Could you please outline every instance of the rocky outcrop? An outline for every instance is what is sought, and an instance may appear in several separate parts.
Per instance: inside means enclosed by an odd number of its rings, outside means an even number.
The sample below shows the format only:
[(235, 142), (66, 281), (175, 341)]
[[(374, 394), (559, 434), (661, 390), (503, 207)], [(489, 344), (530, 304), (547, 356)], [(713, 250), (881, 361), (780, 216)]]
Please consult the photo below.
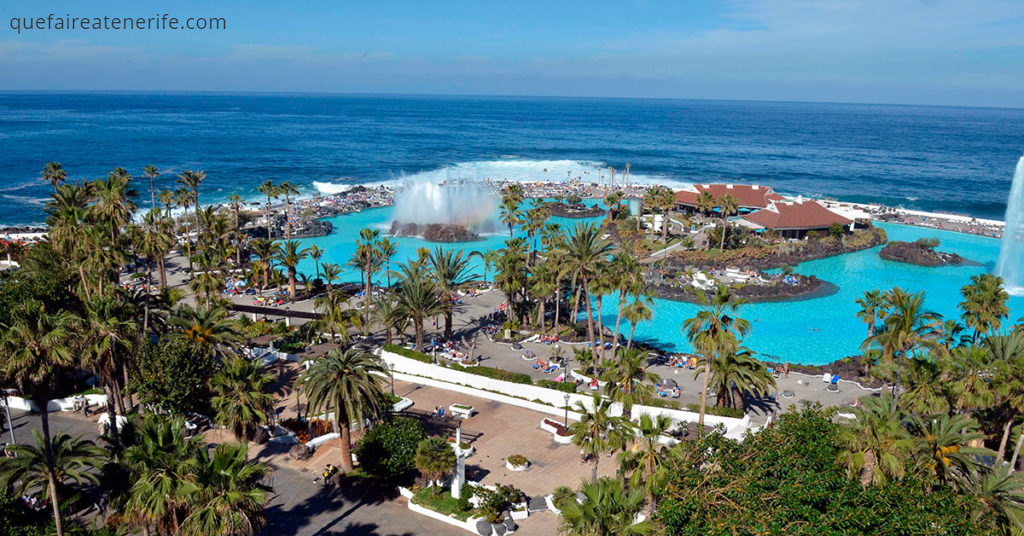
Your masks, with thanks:
[[(793, 275), (791, 280), (795, 280), (796, 284), (791, 284), (780, 281), (770, 284), (735, 284), (731, 286), (732, 294), (747, 303), (764, 302), (794, 301), (821, 297), (833, 294), (838, 291), (838, 286), (813, 276)], [(650, 289), (655, 296), (666, 299), (696, 303), (700, 301), (697, 289), (688, 284), (672, 285), (666, 277), (662, 284), (650, 284)]]
[(582, 203), (568, 204), (569, 203), (551, 203), (547, 205), (552, 216), (567, 218), (587, 218), (604, 216), (605, 210), (598, 206), (588, 206)]
[(954, 253), (935, 251), (930, 245), (900, 241), (896, 241), (888, 244), (880, 250), (879, 254), (883, 259), (928, 267), (935, 267), (949, 265), (979, 265)]
[(463, 225), (438, 223), (422, 225), (393, 221), (390, 231), (391, 236), (422, 236), (424, 240), (441, 243), (464, 242), (479, 240), (479, 235)]

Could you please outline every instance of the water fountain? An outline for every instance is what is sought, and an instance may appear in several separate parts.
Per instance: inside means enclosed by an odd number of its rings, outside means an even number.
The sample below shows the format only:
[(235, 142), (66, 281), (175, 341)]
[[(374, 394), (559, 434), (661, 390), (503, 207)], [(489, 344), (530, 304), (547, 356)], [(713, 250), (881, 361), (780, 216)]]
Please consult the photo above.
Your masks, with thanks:
[(496, 215), (500, 200), (496, 191), (485, 183), (461, 180), (440, 182), (416, 182), (404, 184), (402, 190), (395, 198), (390, 233), (395, 236), (422, 236), (427, 240), (437, 242), (464, 242), (479, 238), (479, 233), (497, 231)]
[(1024, 271), (1021, 266), (1024, 261), (1024, 156), (1017, 163), (1005, 216), (1005, 225), (996, 273), (1003, 278), (1005, 287), (1011, 295), (1024, 295)]

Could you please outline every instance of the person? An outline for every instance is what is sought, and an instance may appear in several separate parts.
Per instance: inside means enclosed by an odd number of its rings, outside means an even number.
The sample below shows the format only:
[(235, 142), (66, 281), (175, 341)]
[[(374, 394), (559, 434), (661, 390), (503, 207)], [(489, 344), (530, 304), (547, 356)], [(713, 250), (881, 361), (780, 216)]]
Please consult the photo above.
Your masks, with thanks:
[(784, 377), (788, 377), (789, 369), (789, 364), (787, 360), (784, 365), (783, 373)]
[(444, 407), (440, 407), (439, 405), (439, 415), (442, 419), (443, 418), (445, 414), (445, 410)]
[(323, 475), (324, 479), (328, 479), (336, 473), (337, 468), (331, 464), (327, 464), (324, 471)]

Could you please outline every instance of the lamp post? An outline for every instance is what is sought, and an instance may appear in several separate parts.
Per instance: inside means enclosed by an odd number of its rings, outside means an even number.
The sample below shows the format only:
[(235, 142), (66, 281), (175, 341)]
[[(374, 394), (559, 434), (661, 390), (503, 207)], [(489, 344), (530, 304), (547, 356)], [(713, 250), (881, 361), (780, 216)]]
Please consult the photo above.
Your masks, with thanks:
[(17, 445), (17, 444), (13, 429), (13, 423), (11, 419), (9, 408), (8, 392), (5, 390), (3, 390), (3, 400), (7, 422), (8, 427), (11, 438), (11, 445)]
[(388, 367), (391, 373), (390, 375), (390, 379), (391, 395), (393, 396), (395, 395), (394, 382), (394, 371), (395, 367), (394, 363), (388, 363)]
[(565, 410), (564, 427), (567, 431), (568, 426), (567, 419), (568, 421), (568, 416), (570, 396), (569, 394), (565, 394), (564, 396), (565, 404)]

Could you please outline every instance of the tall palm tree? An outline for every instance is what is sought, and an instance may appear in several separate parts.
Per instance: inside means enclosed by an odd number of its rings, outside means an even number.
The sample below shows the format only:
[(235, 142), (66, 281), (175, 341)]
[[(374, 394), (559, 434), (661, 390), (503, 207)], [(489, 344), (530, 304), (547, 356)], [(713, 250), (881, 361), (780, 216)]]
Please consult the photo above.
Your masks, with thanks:
[(211, 389), (214, 394), (211, 401), (217, 424), (230, 428), (233, 432), (237, 441), (252, 439), (258, 427), (267, 421), (275, 399), (269, 390), (275, 379), (274, 375), (263, 370), (258, 361), (251, 361), (241, 358), (236, 358), (227, 362), (221, 370), (211, 380)]
[(597, 276), (601, 265), (607, 261), (607, 257), (612, 249), (612, 244), (600, 238), (600, 230), (594, 225), (590, 223), (578, 223), (567, 241), (565, 256), (567, 274), (571, 276), (572, 280), (581, 282), (580, 289), (586, 293), (586, 303), (588, 338), (595, 356), (597, 355), (597, 350), (594, 332), (592, 309), (590, 305), (590, 281)]
[(650, 520), (636, 522), (636, 516), (644, 508), (645, 496), (642, 490), (638, 488), (626, 489), (620, 480), (608, 477), (603, 477), (584, 484), (580, 491), (583, 497), (582, 501), (567, 501), (561, 512), (560, 533), (570, 536), (644, 536), (653, 532), (655, 528)]
[(530, 291), (537, 303), (537, 324), (541, 332), (545, 332), (545, 326), (546, 304), (558, 288), (558, 274), (552, 263), (542, 263), (534, 265), (529, 279)]
[(241, 230), (240, 221), (240, 216), (241, 208), (244, 203), (244, 199), (235, 192), (228, 197), (228, 201), (233, 213), (233, 238), (236, 243), (235, 253), (236, 251), (236, 267), (241, 267), (241, 252), (245, 242), (245, 238)]
[(171, 215), (171, 210), (172, 206), (175, 202), (175, 194), (173, 191), (165, 189), (159, 194), (158, 199), (165, 208), (164, 217), (170, 221)]
[(876, 325), (879, 320), (884, 320), (885, 310), (885, 301), (880, 290), (874, 289), (875, 290), (865, 291), (864, 296), (856, 300), (856, 304), (861, 307), (857, 314), (857, 318), (868, 325), (868, 338), (873, 337), (875, 333), (875, 329)]
[(285, 204), (286, 222), (286, 240), (291, 240), (291, 203), (290, 201), (291, 195), (297, 195), (301, 192), (290, 181), (284, 181), (278, 187), (279, 195), (284, 195), (286, 200)]
[(572, 441), (574, 445), (580, 448), (580, 452), (593, 459), (592, 480), (596, 480), (601, 456), (607, 452), (624, 447), (631, 437), (632, 423), (625, 416), (612, 416), (613, 401), (595, 393), (590, 401), (589, 407), (581, 401), (577, 401), (573, 410), (580, 414), (580, 420), (570, 424), (567, 431), (573, 435)]
[(1007, 303), (1010, 295), (1003, 289), (1003, 281), (1001, 277), (987, 273), (972, 276), (970, 284), (963, 287), (961, 293), (964, 299), (959, 305), (962, 312), (962, 319), (965, 325), (973, 331), (972, 343), (977, 344), (979, 337), (1000, 329), (1003, 321), (1009, 314)]
[(67, 178), (67, 173), (63, 168), (62, 164), (52, 161), (47, 163), (41, 173), (43, 179), (51, 184), (55, 191)]
[(434, 282), (428, 276), (428, 271), (420, 261), (410, 261), (400, 266), (399, 270), (398, 291), (396, 295), (397, 306), (399, 310), (411, 319), (416, 333), (416, 349), (423, 352), (424, 319), (443, 311), (443, 305), (440, 292)]
[(640, 415), (636, 429), (637, 437), (633, 448), (623, 451), (619, 456), (620, 466), (632, 489), (643, 489), (647, 495), (647, 518), (651, 514), (656, 506), (657, 497), (671, 474), (667, 462), (672, 455), (672, 450), (669, 445), (662, 441), (673, 425), (672, 419), (666, 415), (653, 416), (647, 413)]
[(257, 257), (262, 275), (262, 289), (268, 288), (270, 284), (270, 274), (274, 260), (280, 257), (281, 252), (280, 245), (270, 239), (254, 238), (249, 244), (249, 248), (252, 254)]
[(131, 222), (136, 206), (133, 200), (136, 194), (130, 183), (132, 177), (123, 168), (115, 168), (106, 179), (95, 181), (95, 192), (97, 200), (93, 208), (93, 214), (109, 225), (111, 245), (115, 243), (121, 228)]
[[(717, 394), (717, 406), (744, 409), (746, 392), (750, 392), (759, 395), (765, 395), (776, 386), (775, 378), (766, 372), (763, 364), (753, 357), (752, 352), (745, 348), (740, 347), (735, 351), (717, 354), (710, 367), (711, 373), (709, 385)], [(699, 376), (704, 372), (698, 369), (694, 377)]]
[(941, 350), (940, 337), (941, 315), (924, 309), (925, 292), (910, 294), (896, 286), (884, 294), (887, 310), (884, 322), (884, 331), (865, 340), (863, 348), (880, 347), (884, 358), (888, 361), (896, 360), (897, 366), (895, 382), (893, 388), (893, 402), (898, 403), (902, 369), (904, 358), (915, 357), (920, 351)]
[(364, 330), (368, 330), (369, 322), (369, 306), (372, 295), (372, 289), (373, 285), (372, 278), (379, 268), (380, 258), (378, 246), (378, 241), (380, 234), (379, 230), (364, 227), (360, 232), (356, 250), (352, 261), (363, 273), (365, 286), (363, 299), (364, 321)]
[(623, 312), (623, 316), (630, 324), (630, 330), (626, 347), (628, 349), (632, 348), (633, 339), (637, 325), (641, 322), (647, 321), (653, 318), (653, 300), (644, 295), (637, 295), (635, 298)]
[(117, 442), (118, 427), (113, 424), (117, 422), (118, 409), (123, 415), (127, 409), (123, 401), (120, 384), (124, 374), (125, 360), (135, 352), (139, 344), (139, 328), (133, 308), (114, 298), (101, 296), (85, 303), (85, 313), (78, 324), (79, 342), (84, 359), (84, 364), (93, 370), (99, 378), (108, 398), (107, 406), (111, 424), (111, 434)]
[(307, 397), (310, 412), (331, 412), (335, 427), (340, 431), (341, 447), (341, 467), (346, 471), (352, 470), (350, 426), (353, 421), (361, 426), (368, 419), (380, 416), (388, 407), (383, 389), (389, 376), (387, 366), (378, 358), (372, 354), (352, 349), (344, 350), (336, 349), (319, 359), (299, 378)]
[(191, 201), (196, 211), (196, 233), (202, 234), (202, 227), (200, 222), (199, 213), (200, 206), (198, 189), (203, 180), (207, 177), (204, 171), (184, 170), (178, 177), (178, 183), (180, 184), (191, 193)]
[(706, 407), (708, 386), (711, 376), (711, 364), (717, 357), (738, 352), (740, 339), (744, 337), (750, 329), (749, 322), (734, 315), (742, 302), (733, 296), (728, 285), (718, 285), (714, 295), (709, 299), (703, 291), (697, 291), (703, 308), (694, 317), (686, 320), (682, 327), (683, 333), (696, 351), (703, 359), (705, 364), (703, 384), (700, 399), (699, 429), (703, 430), (704, 418)]
[(722, 231), (720, 249), (724, 251), (724, 243), (727, 231), (728, 231), (728, 218), (737, 212), (738, 208), (738, 202), (734, 197), (729, 194), (725, 194), (718, 201), (719, 208), (721, 209), (722, 223)]
[(334, 263), (322, 263), (323, 275), (327, 288), (327, 293), (330, 294), (333, 292), (333, 283), (340, 280), (340, 277), (342, 270), (340, 266)]
[[(704, 190), (696, 197), (696, 207), (699, 212), (704, 215), (711, 214), (718, 205), (718, 200), (709, 190)], [(705, 237), (705, 249), (709, 250), (711, 245), (709, 237)]]
[(189, 536), (250, 536), (257, 534), (263, 522), (263, 509), (269, 501), (270, 493), (260, 483), (270, 471), (268, 465), (247, 459), (247, 445), (219, 444), (210, 455), (205, 449), (196, 449), (191, 460), (193, 486), (188, 490), (187, 497), (190, 513), (182, 522), (182, 534)]
[(289, 296), (292, 300), (296, 298), (296, 282), (297, 268), (299, 263), (308, 256), (309, 248), (300, 248), (301, 244), (297, 241), (293, 240), (288, 240), (282, 244), (278, 258), (278, 262), (286, 268), (288, 274)]
[(612, 355), (614, 356), (619, 346), (620, 323), (627, 305), (626, 298), (627, 294), (635, 294), (641, 292), (643, 288), (643, 268), (632, 255), (624, 251), (616, 255), (612, 262), (611, 271), (614, 286), (619, 290), (616, 319), (613, 335), (613, 344)]
[(377, 241), (377, 252), (379, 259), (384, 262), (388, 285), (389, 289), (392, 285), (391, 280), (391, 270), (390, 261), (398, 253), (398, 245), (388, 237), (384, 237)]
[(906, 472), (909, 453), (914, 445), (914, 441), (903, 424), (904, 414), (897, 407), (890, 392), (885, 392), (882, 397), (865, 397), (861, 399), (862, 406), (851, 410), (856, 415), (855, 419), (841, 427), (840, 440), (844, 445), (838, 460), (846, 466), (851, 477), (859, 477), (863, 485), (880, 484), (892, 479), (900, 480)]
[(342, 342), (347, 346), (349, 338), (349, 326), (359, 329), (363, 328), (362, 318), (354, 308), (347, 307), (349, 299), (341, 294), (329, 293), (317, 298), (315, 302), (316, 309), (320, 312), (321, 316), (317, 321), (318, 329), (330, 331), (332, 341), (339, 331), (342, 336)]
[(514, 227), (523, 221), (524, 214), (519, 205), (521, 201), (511, 197), (506, 197), (502, 202), (500, 208), (500, 221), (508, 227), (509, 231), (509, 239), (513, 238)]
[(63, 532), (57, 492), (56, 469), (46, 406), (51, 397), (54, 381), (59, 373), (70, 368), (75, 362), (71, 348), (72, 336), (70, 330), (75, 321), (75, 316), (66, 311), (47, 313), (41, 303), (25, 302), (15, 314), (15, 320), (1, 329), (0, 347), (4, 352), (6, 358), (0, 361), (0, 371), (2, 375), (12, 381), (41, 409), (40, 414), (44, 454), (51, 502), (55, 518), (55, 526), (58, 536), (62, 536)]
[(472, 281), (474, 277), (471, 273), (469, 259), (463, 254), (463, 250), (444, 249), (438, 245), (428, 257), (428, 264), (438, 289), (442, 295), (442, 302), (445, 316), (444, 337), (447, 339), (452, 337), (452, 322), (454, 307), (454, 302), (457, 298), (457, 293), (460, 287)]
[(155, 166), (151, 165), (147, 165), (144, 169), (144, 175), (148, 178), (150, 183), (151, 197), (151, 207), (156, 209), (156, 199), (155, 186), (154, 182), (156, 178), (160, 175), (159, 169)]
[(267, 237), (268, 241), (272, 238), (271, 233), (272, 223), (270, 210), (272, 198), (275, 198), (279, 196), (279, 190), (269, 178), (258, 187), (259, 192), (267, 196), (266, 211)]
[(325, 251), (315, 244), (309, 248), (309, 258), (313, 261), (315, 269), (315, 278), (320, 280), (320, 259), (324, 256)]
[[(82, 436), (73, 437), (63, 432), (46, 440), (38, 430), (33, 430), (34, 445), (14, 445), (6, 447), (14, 457), (0, 459), (0, 482), (5, 488), (12, 487), (20, 496), (30, 490), (39, 490), (44, 496), (55, 497), (70, 480), (80, 484), (88, 482), (98, 485), (99, 481), (95, 471), (103, 465), (106, 455), (104, 450)], [(48, 453), (52, 460), (53, 469), (52, 478), (47, 461)]]

